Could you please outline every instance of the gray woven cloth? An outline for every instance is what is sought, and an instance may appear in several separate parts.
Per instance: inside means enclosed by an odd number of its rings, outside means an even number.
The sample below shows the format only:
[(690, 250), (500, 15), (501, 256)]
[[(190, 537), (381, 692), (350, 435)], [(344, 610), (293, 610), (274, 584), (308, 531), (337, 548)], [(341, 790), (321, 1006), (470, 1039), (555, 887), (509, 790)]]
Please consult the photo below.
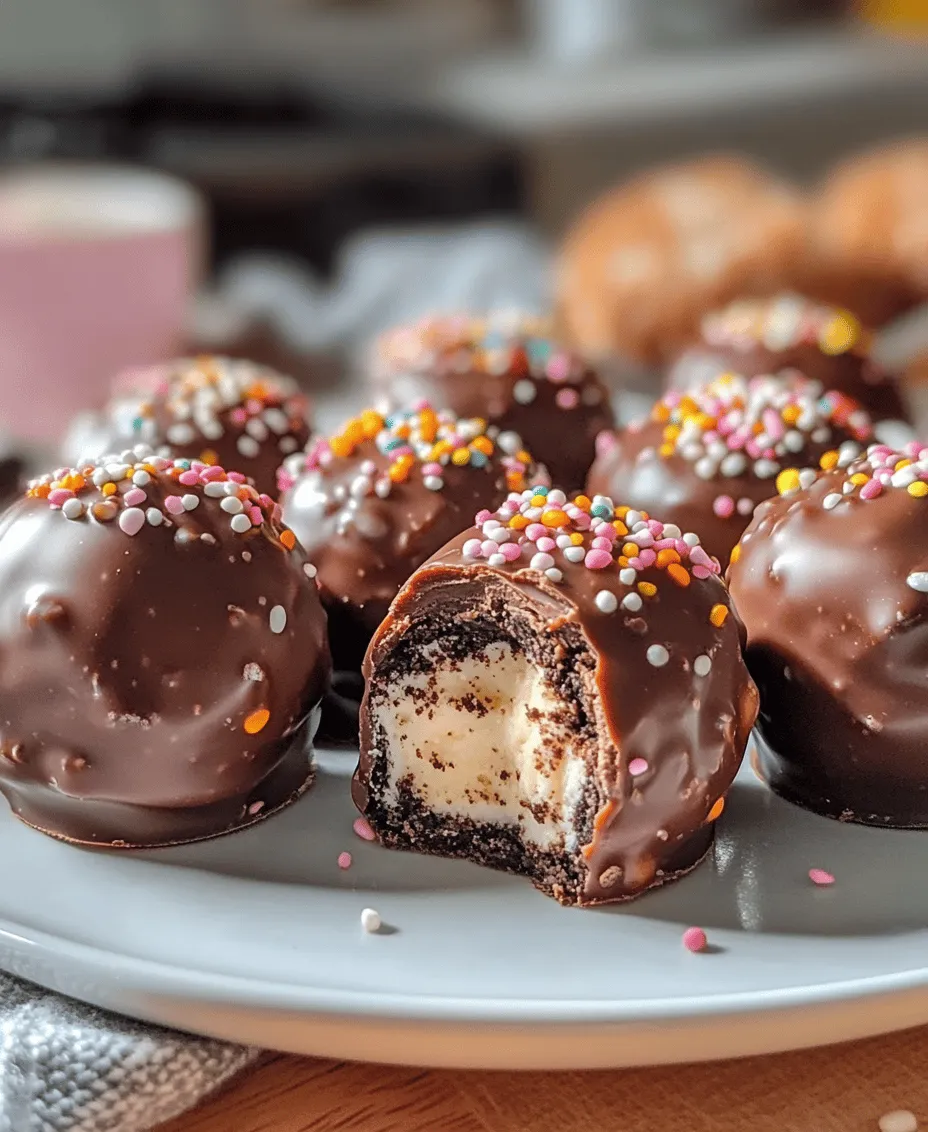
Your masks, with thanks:
[(0, 973), (0, 1132), (144, 1132), (188, 1109), (260, 1056), (258, 1051), (140, 1024), (84, 1005)]

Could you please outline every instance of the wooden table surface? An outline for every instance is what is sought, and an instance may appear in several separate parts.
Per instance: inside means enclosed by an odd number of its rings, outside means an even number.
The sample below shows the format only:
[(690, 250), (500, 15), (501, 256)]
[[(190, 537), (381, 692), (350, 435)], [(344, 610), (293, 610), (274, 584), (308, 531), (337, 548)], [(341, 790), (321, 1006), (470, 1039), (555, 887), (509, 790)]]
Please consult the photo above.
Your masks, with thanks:
[(718, 1063), (617, 1071), (541, 1073), (430, 1071), (277, 1056), (250, 1070), (199, 1109), (162, 1127), (159, 1132), (592, 1132), (877, 1132), (879, 1117), (890, 1111), (907, 1108), (921, 1118), (920, 1129), (928, 1132), (928, 1027), (895, 1035), (812, 1051)]

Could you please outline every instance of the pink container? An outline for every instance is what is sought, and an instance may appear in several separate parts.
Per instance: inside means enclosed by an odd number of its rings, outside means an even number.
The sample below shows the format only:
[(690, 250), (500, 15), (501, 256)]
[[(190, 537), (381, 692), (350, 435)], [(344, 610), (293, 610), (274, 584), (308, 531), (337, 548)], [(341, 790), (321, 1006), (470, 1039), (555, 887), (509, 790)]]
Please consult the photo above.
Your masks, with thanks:
[(0, 430), (34, 440), (53, 441), (60, 437), (74, 413), (103, 402), (114, 374), (128, 366), (151, 363), (173, 353), (182, 343), (188, 304), (199, 271), (203, 212), (197, 194), (183, 183), (153, 172), (120, 167), (44, 165), (0, 176)]

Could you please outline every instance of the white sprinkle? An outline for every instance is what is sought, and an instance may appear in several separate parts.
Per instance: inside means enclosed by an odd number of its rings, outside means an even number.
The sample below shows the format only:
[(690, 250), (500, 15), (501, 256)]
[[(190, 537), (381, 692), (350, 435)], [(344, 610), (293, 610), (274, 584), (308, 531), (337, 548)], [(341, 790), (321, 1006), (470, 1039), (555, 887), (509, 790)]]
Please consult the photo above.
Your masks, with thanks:
[(172, 425), (166, 430), (166, 438), (172, 444), (189, 444), (195, 439), (196, 435), (194, 428), (188, 423), (180, 422)]
[(618, 607), (618, 599), (610, 590), (600, 590), (595, 597), (595, 603), (598, 609), (602, 612), (608, 614), (615, 612)]
[(918, 1132), (918, 1121), (914, 1113), (909, 1110), (895, 1110), (882, 1115), (878, 1122), (879, 1132)]
[(245, 431), (258, 442), (262, 442), (268, 438), (268, 429), (265, 423), (259, 417), (252, 417), (247, 422), (245, 426)]
[(704, 654), (699, 656), (694, 660), (693, 667), (694, 672), (697, 676), (702, 677), (707, 676), (713, 665), (709, 656)]
[(572, 545), (564, 549), (564, 556), (569, 562), (576, 563), (582, 562), (586, 555), (586, 551), (583, 546), (578, 546)]
[(700, 544), (700, 537), (696, 534), (692, 532), (688, 532), (682, 535), (683, 541), (690, 547), (694, 547)]
[(909, 574), (906, 580), (908, 586), (914, 590), (919, 592), (928, 593), (928, 572), (924, 571), (917, 571)]
[(271, 631), (277, 635), (283, 632), (287, 623), (287, 616), (285, 608), (279, 604), (272, 607), (269, 616), (269, 623)]
[(811, 439), (817, 443), (827, 443), (830, 439), (830, 430), (828, 426), (823, 425), (811, 432)]
[(259, 454), (260, 447), (257, 441), (252, 437), (246, 434), (242, 434), (238, 439), (236, 443), (236, 447), (239, 454), (247, 458), (254, 458)]
[(822, 505), (824, 509), (829, 511), (835, 508), (842, 500), (842, 495), (839, 493), (829, 493), (824, 497)]
[(292, 453), (298, 448), (298, 443), (295, 437), (288, 435), (280, 438), (278, 445), (279, 450), (285, 455)]
[(253, 682), (262, 682), (265, 678), (265, 673), (257, 663), (249, 662), (244, 666), (243, 673), (243, 678), (248, 681)]
[(186, 511), (191, 511), (197, 508), (200, 501), (199, 497), (193, 494), (188, 493), (183, 495), (181, 499), (183, 506)]
[(311, 563), (308, 562), (303, 564), (303, 571), (306, 576), (311, 579), (315, 579), (317, 572), (317, 568)]
[(492, 528), (487, 524), (484, 530), (487, 539), (498, 544), (504, 543), (509, 541), (512, 533), (510, 529), (500, 526)]
[(561, 534), (556, 539), (556, 544), (558, 548), (563, 549), (572, 545), (572, 540), (570, 536)]
[(845, 441), (839, 449), (838, 467), (845, 468), (857, 458), (861, 454), (861, 449), (859, 445), (852, 441)]
[(516, 433), (512, 431), (504, 431), (499, 434), (497, 438), (497, 446), (504, 452), (509, 455), (513, 455), (523, 448), (521, 437)]
[(138, 533), (144, 524), (145, 520), (144, 512), (138, 508), (127, 508), (121, 512), (118, 521), (119, 527), (128, 535), (133, 536)]
[(533, 556), (529, 564), (531, 569), (543, 571), (554, 566), (554, 559), (548, 553), (539, 552)]
[(423, 483), (426, 489), (433, 491), (439, 491), (444, 487), (444, 482), (440, 476), (427, 476), (423, 478)]
[(146, 519), (149, 525), (155, 527), (160, 526), (163, 522), (165, 517), (162, 511), (156, 507), (149, 507), (146, 511)]
[(388, 479), (382, 479), (377, 481), (374, 488), (375, 494), (380, 498), (386, 498), (390, 495), (392, 488), (392, 482)]
[(643, 600), (639, 594), (634, 592), (626, 595), (623, 599), (621, 604), (623, 608), (631, 612), (636, 612), (642, 608)]
[(682, 534), (680, 528), (674, 524), (664, 524), (662, 537), (678, 539), (682, 537), (685, 538)]
[[(629, 510), (626, 514), (624, 522), (629, 529), (635, 528), (633, 527), (642, 521), (642, 517), (641, 513), (635, 510)], [(609, 500), (604, 497), (604, 502), (608, 504)]]
[(655, 667), (662, 667), (668, 663), (669, 659), (669, 652), (663, 645), (656, 644), (649, 646), (646, 654), (648, 662)]
[(780, 469), (777, 463), (768, 459), (762, 458), (755, 462), (753, 468), (755, 475), (759, 478), (764, 479), (771, 478), (777, 474)]
[(144, 487), (150, 483), (151, 478), (149, 473), (142, 468), (133, 474), (132, 481), (136, 487)]
[(204, 494), (209, 497), (214, 498), (221, 498), (226, 496), (226, 482), (210, 481), (204, 487)]
[(64, 517), (70, 520), (75, 520), (83, 516), (85, 510), (84, 505), (78, 498), (70, 498), (64, 502), (61, 509)]
[(380, 914), (375, 910), (371, 908), (366, 908), (362, 910), (360, 919), (362, 928), (367, 934), (374, 934), (378, 932), (382, 925), (382, 920)]
[(849, 495), (853, 493), (857, 485), (855, 485), (851, 480), (845, 482), (842, 486), (842, 494)]
[(709, 457), (703, 457), (694, 464), (694, 472), (700, 479), (707, 480), (712, 479), (716, 472), (716, 463)]
[(119, 482), (120, 480), (124, 479), (129, 469), (129, 465), (122, 463), (106, 464), (105, 469), (107, 476), (115, 482)]
[(281, 409), (274, 407), (270, 407), (264, 411), (263, 418), (266, 425), (276, 434), (281, 435), (287, 431), (288, 427), (288, 420), (286, 415)]
[(244, 506), (239, 498), (232, 496), (225, 496), (220, 505), (223, 511), (231, 515), (235, 515), (240, 513), (244, 510)]
[(252, 526), (251, 520), (246, 514), (242, 513), (232, 517), (230, 524), (231, 528), (235, 533), (242, 534), (250, 530)]
[(619, 575), (620, 582), (625, 585), (634, 585), (637, 579), (637, 571), (629, 567), (627, 567), (620, 570)]
[(552, 567), (545, 570), (545, 576), (551, 581), (555, 583), (559, 583), (563, 581), (563, 573), (555, 567)]
[(567, 498), (565, 493), (557, 488), (548, 492), (546, 499), (548, 505), (561, 506), (565, 505), (567, 502)]
[(524, 379), (515, 383), (513, 390), (513, 397), (516, 402), (521, 405), (527, 405), (534, 401), (537, 393), (536, 387), (534, 381)]
[(224, 489), (224, 495), (229, 496), (236, 496), (241, 486), (233, 481), (227, 481), (221, 484)]
[(805, 444), (805, 439), (802, 433), (796, 430), (790, 430), (784, 436), (781, 442), (784, 448), (789, 452), (796, 453), (802, 450)]
[(739, 515), (746, 516), (750, 516), (753, 512), (755, 506), (754, 501), (746, 497), (742, 497), (737, 501), (736, 508)]
[(817, 472), (811, 468), (806, 468), (799, 471), (799, 477), (800, 487), (803, 489), (808, 489), (815, 481), (817, 477)]
[(489, 555), (487, 561), (490, 566), (497, 567), (501, 567), (505, 565), (507, 560), (502, 554), (496, 553)]
[(723, 475), (729, 477), (734, 477), (742, 474), (745, 470), (747, 466), (747, 461), (745, 456), (739, 452), (732, 452), (721, 461), (720, 468)]

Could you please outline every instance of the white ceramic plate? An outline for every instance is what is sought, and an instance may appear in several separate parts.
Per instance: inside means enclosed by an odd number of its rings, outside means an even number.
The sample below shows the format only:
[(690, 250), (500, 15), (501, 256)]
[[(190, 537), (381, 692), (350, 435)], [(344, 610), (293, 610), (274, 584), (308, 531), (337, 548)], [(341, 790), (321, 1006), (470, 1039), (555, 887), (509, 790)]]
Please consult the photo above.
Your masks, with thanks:
[[(745, 770), (722, 817), (715, 855), (690, 878), (621, 908), (582, 911), (562, 908), (521, 880), (469, 865), (382, 850), (355, 837), (348, 788), (352, 756), (323, 753), (319, 783), (299, 804), (249, 831), (198, 845), (138, 854), (80, 850), (51, 840), (0, 814), (0, 966), (72, 996), (134, 1016), (229, 1039), (309, 1054), (450, 1066), (563, 1068), (638, 1064), (730, 1056), (825, 1043), (928, 1022), (928, 834), (849, 827), (806, 813), (776, 799)], [(680, 945), (683, 927), (703, 925), (715, 950), (693, 956)], [(360, 929), (360, 911), (367, 905), (380, 911), (387, 930), (371, 937)], [(807, 877), (810, 866), (830, 870), (837, 878), (832, 888), (816, 888)], [(355, 858), (346, 872), (335, 861), (344, 849)]]

